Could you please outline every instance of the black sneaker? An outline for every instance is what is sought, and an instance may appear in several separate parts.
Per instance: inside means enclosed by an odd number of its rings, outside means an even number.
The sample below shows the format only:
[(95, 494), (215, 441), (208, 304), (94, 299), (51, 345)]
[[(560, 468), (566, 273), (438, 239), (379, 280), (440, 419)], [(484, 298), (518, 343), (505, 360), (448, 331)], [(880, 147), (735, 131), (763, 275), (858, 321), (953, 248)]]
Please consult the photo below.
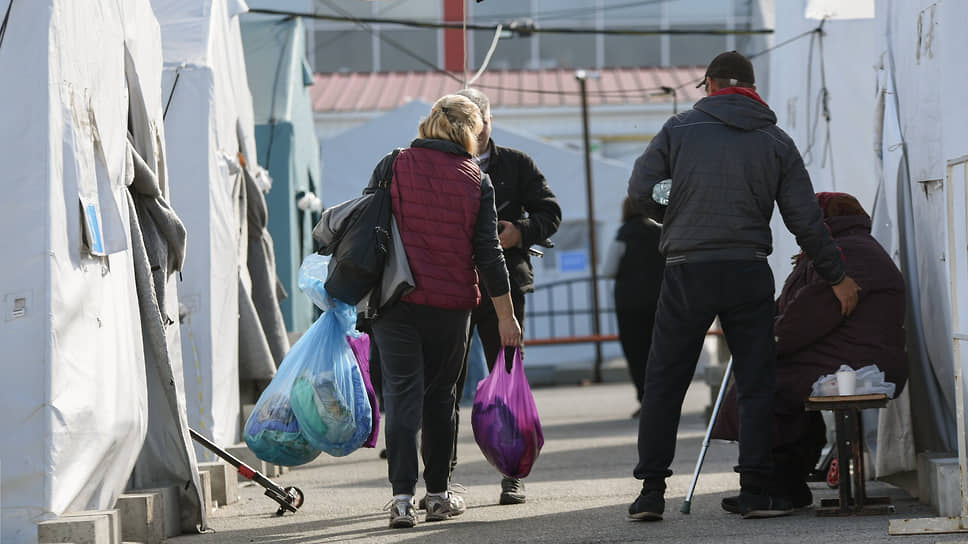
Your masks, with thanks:
[(521, 479), (504, 477), (501, 483), (502, 490), (499, 501), (500, 505), (509, 505), (522, 504), (526, 502), (526, 498), (524, 490), (524, 485)]
[(794, 509), (792, 501), (786, 497), (775, 496), (766, 494), (756, 494), (749, 492), (741, 491), (738, 502), (740, 508), (740, 512), (744, 519), (766, 518), (782, 516), (792, 513)]
[(737, 514), (741, 514), (740, 497), (741, 496), (737, 495), (736, 496), (726, 497), (722, 499), (721, 503), (721, 507), (727, 512)]
[[(791, 493), (791, 497), (792, 509), (797, 510), (806, 509), (812, 506), (813, 500), (812, 493), (809, 487), (805, 483)], [(727, 512), (737, 514), (742, 513), (740, 502), (740, 495), (722, 498), (721, 507)]]
[(629, 510), (628, 519), (636, 521), (658, 521), (663, 519), (664, 505), (663, 491), (657, 490), (643, 490), (634, 502), (630, 505)]
[(790, 496), (792, 505), (796, 510), (812, 507), (813, 499), (812, 493), (808, 485), (804, 482), (801, 482), (790, 490)]

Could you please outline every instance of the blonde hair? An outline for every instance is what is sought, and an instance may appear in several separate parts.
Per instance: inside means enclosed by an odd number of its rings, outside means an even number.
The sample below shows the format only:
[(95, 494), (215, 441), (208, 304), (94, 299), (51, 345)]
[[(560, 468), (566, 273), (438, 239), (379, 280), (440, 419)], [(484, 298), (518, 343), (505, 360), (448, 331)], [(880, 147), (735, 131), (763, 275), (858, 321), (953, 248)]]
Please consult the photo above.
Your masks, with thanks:
[(454, 94), (450, 94), (440, 98), (434, 104), (429, 115), (420, 122), (418, 129), (420, 138), (447, 140), (462, 146), (472, 155), (476, 155), (477, 149), (477, 137), (483, 128), (483, 123), (481, 113), (478, 107), (466, 97)]

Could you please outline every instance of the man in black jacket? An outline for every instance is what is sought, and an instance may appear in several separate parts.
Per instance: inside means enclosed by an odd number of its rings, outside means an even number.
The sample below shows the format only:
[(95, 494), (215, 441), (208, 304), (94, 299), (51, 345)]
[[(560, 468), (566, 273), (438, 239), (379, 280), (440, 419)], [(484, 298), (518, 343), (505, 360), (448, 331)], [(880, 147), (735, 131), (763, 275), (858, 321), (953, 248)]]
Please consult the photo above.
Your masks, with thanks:
[[(532, 246), (547, 239), (557, 231), (561, 221), (561, 209), (545, 178), (529, 156), (519, 150), (495, 145), (490, 136), (492, 119), (488, 97), (476, 89), (465, 89), (455, 93), (467, 97), (480, 108), (485, 126), (479, 136), (479, 154), (477, 160), (482, 170), (488, 174), (494, 186), (499, 227), (499, 236), (510, 278), (511, 294), (515, 315), (523, 331), (525, 320), (525, 294), (534, 290), (533, 273), (528, 249)], [(482, 302), (472, 313), (470, 331), (476, 326), (483, 345), (488, 368), (492, 369), (502, 347), (494, 308), (487, 296), (482, 296)], [(524, 485), (519, 479), (503, 478), (500, 504), (519, 504), (525, 502)], [(457, 387), (461, 392), (466, 379), (467, 365), (465, 356), (465, 363)], [(514, 348), (508, 348), (505, 355), (507, 366), (511, 364)], [(456, 466), (456, 442), (451, 469)]]
[(845, 317), (857, 306), (859, 286), (845, 273), (843, 258), (825, 226), (807, 171), (792, 139), (776, 125), (776, 116), (756, 92), (753, 65), (745, 56), (733, 51), (718, 55), (707, 68), (703, 83), (708, 94), (691, 109), (669, 119), (636, 162), (629, 183), (629, 196), (646, 210), (662, 211), (652, 197), (656, 183), (672, 178), (659, 246), (666, 262), (649, 360), (638, 437), (639, 461), (633, 475), (644, 481), (642, 491), (628, 511), (633, 520), (662, 520), (665, 484), (673, 457), (682, 402), (694, 372), (706, 330), (718, 314), (732, 357), (740, 408), (739, 462), (735, 469), (740, 475), (739, 511), (747, 518), (769, 517), (791, 513), (793, 503), (774, 488), (771, 431), (775, 382), (774, 279), (766, 257), (772, 252), (771, 218), (775, 201), (786, 225), (823, 278), (828, 281)]

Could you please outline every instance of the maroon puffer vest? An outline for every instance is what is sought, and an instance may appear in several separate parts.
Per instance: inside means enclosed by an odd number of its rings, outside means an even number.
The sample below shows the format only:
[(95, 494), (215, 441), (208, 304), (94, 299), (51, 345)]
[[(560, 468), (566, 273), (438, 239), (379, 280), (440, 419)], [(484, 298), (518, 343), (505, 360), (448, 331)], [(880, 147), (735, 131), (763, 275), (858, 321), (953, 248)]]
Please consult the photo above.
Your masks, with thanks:
[(481, 175), (478, 165), (470, 158), (428, 148), (411, 147), (402, 151), (394, 162), (391, 189), (393, 212), (398, 224), (416, 286), (415, 290), (401, 298), (405, 301), (445, 309), (473, 309), (480, 301), (477, 273), (474, 265), (472, 241), (481, 200)]

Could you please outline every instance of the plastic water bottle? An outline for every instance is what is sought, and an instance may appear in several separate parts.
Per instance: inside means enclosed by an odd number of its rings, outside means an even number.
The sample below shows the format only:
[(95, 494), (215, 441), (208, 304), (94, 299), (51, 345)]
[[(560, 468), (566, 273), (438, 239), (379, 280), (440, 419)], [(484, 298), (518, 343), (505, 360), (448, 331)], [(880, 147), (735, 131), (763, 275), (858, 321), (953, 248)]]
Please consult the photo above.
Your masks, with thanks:
[(655, 202), (660, 205), (667, 206), (669, 202), (669, 198), (671, 187), (671, 179), (667, 179), (659, 182), (654, 185), (652, 193), (652, 197)]

